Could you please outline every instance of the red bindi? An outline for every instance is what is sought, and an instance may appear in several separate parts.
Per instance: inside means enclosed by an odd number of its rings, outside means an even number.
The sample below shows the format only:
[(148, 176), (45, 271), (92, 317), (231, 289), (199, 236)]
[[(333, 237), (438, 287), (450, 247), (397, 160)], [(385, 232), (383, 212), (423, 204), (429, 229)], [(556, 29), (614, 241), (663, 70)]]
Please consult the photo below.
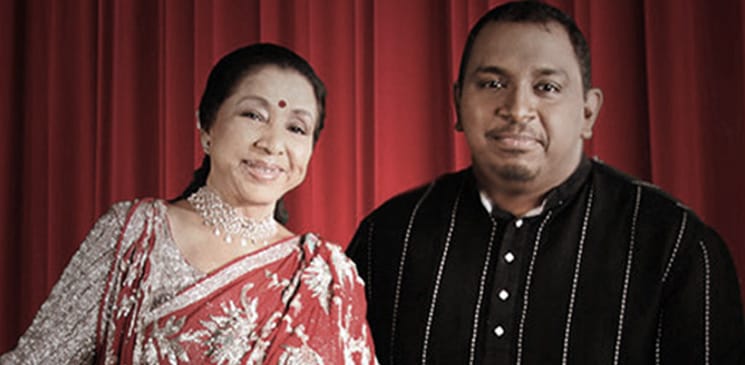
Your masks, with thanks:
[(285, 100), (281, 100), (278, 102), (278, 106), (281, 108), (284, 108), (286, 106), (286, 102)]

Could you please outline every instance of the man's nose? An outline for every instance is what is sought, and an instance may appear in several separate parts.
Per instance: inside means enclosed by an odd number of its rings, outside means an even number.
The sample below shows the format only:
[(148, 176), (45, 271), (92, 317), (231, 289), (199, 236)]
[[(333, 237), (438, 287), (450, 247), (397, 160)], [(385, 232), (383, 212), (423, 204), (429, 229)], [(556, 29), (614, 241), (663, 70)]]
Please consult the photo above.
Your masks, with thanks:
[(535, 96), (531, 89), (527, 87), (518, 86), (508, 89), (502, 104), (497, 111), (499, 116), (517, 123), (526, 123), (532, 121), (535, 115)]

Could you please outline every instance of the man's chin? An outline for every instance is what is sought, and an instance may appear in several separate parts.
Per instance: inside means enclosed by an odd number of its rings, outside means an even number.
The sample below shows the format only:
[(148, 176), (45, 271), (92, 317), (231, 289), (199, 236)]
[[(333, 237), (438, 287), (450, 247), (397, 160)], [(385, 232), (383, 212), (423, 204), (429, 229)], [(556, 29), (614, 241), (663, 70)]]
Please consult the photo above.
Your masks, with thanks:
[(522, 183), (529, 182), (534, 180), (537, 174), (535, 170), (531, 169), (527, 166), (519, 164), (508, 164), (510, 165), (501, 166), (496, 169), (497, 175), (503, 180), (518, 183)]

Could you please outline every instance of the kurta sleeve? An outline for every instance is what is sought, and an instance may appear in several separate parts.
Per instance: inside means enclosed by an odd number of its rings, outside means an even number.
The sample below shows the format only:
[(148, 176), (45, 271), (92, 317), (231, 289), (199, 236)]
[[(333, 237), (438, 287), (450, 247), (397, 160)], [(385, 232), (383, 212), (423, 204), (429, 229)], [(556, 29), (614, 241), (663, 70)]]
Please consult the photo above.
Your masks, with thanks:
[(670, 275), (664, 285), (665, 294), (657, 337), (656, 352), (658, 364), (745, 364), (745, 327), (738, 281), (734, 266), (725, 244), (717, 234), (699, 222), (695, 222), (689, 227), (677, 256), (673, 258)]
[[(370, 272), (371, 268), (369, 265), (369, 246), (371, 243), (369, 242), (373, 227), (372, 218), (369, 217), (361, 222), (354, 235), (345, 252), (348, 257), (352, 259), (355, 263), (360, 276), (366, 283), (370, 280)], [(368, 288), (372, 287), (369, 284)]]
[(14, 349), (0, 357), (0, 364), (86, 364), (93, 363), (97, 320), (107, 275), (114, 256), (114, 248), (119, 237), (125, 216), (130, 203), (120, 203), (115, 205), (98, 220), (68, 264), (59, 280), (54, 286), (49, 296), (39, 309), (31, 325), (20, 339)]

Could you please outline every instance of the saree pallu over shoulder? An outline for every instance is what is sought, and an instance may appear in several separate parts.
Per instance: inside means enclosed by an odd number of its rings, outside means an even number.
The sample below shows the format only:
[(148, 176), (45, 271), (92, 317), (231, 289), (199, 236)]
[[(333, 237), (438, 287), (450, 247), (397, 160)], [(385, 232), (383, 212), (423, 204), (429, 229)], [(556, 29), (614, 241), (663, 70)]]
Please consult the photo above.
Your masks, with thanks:
[(146, 285), (142, 285), (148, 279), (149, 257), (155, 242), (155, 224), (163, 225), (163, 212), (158, 212), (158, 206), (153, 199), (143, 199), (133, 203), (126, 216), (122, 231), (115, 247), (114, 259), (107, 278), (103, 297), (98, 315), (96, 360), (97, 364), (139, 363), (136, 352), (140, 346), (135, 346), (135, 341), (141, 340), (137, 319), (145, 297)]
[(237, 259), (210, 273), (159, 305), (148, 305), (151, 265), (150, 255), (159, 225), (167, 224), (157, 205), (140, 202), (131, 209), (117, 249), (116, 257), (107, 282), (104, 304), (112, 308), (99, 317), (97, 363), (174, 364), (198, 363), (211, 364), (375, 364), (374, 350), (365, 317), (364, 285), (357, 274), (354, 264), (346, 257), (339, 246), (323, 241), (311, 233), (281, 241)]

